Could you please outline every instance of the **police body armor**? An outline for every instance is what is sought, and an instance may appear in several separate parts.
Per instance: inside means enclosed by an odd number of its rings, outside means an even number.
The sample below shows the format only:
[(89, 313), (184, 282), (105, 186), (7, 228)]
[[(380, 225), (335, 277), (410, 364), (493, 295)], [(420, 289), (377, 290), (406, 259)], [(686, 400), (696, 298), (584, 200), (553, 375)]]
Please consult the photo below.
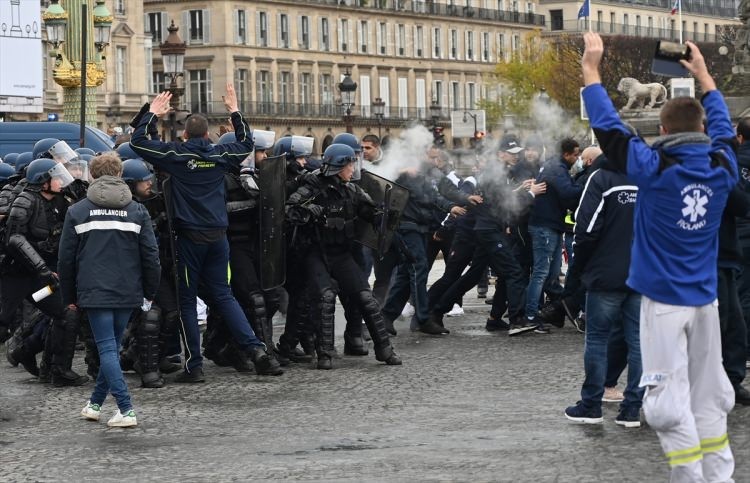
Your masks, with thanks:
[(322, 194), (326, 197), (326, 201), (320, 204), (325, 205), (325, 223), (324, 227), (321, 231), (322, 242), (326, 245), (344, 245), (353, 240), (356, 234), (355, 226), (357, 219), (356, 208), (354, 205), (354, 193), (353, 189), (343, 184), (340, 188), (330, 183)]

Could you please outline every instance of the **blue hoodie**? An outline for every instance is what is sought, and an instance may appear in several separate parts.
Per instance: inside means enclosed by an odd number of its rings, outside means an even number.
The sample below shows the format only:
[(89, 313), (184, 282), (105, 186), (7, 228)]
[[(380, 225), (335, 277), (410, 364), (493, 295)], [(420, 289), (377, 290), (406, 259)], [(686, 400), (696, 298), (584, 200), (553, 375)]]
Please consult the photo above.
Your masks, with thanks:
[(147, 161), (171, 175), (172, 213), (178, 230), (207, 231), (226, 229), (228, 221), (225, 203), (224, 173), (233, 165), (237, 166), (249, 155), (253, 152), (253, 144), (248, 125), (238, 111), (231, 114), (237, 142), (228, 144), (212, 145), (208, 139), (200, 138), (189, 139), (183, 143), (168, 143), (148, 139), (146, 135), (150, 124), (159, 121), (153, 112), (143, 116), (132, 137), (130, 145), (137, 154)]
[[(636, 291), (660, 303), (683, 306), (703, 306), (717, 299), (717, 270), (718, 232), (728, 195), (738, 180), (736, 155), (733, 149), (734, 131), (726, 105), (720, 92), (711, 90), (701, 98), (707, 117), (706, 134), (711, 138), (701, 142), (702, 133), (684, 133), (666, 137), (661, 149), (663, 154), (679, 162), (665, 167), (658, 148), (650, 146), (629, 131), (619, 118), (604, 88), (598, 83), (584, 88), (583, 97), (594, 130), (608, 159), (627, 171), (628, 176), (638, 187), (634, 224), (634, 239), (627, 285)], [(726, 161), (726, 166), (714, 165), (710, 153), (719, 153)]]

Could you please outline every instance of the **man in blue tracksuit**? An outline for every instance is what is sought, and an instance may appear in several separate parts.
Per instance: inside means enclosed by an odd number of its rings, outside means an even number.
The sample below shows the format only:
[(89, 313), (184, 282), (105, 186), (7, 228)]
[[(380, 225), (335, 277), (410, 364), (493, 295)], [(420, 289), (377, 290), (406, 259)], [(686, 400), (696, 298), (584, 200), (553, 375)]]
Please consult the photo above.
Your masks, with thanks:
[(226, 234), (228, 223), (225, 201), (224, 173), (231, 165), (239, 170), (239, 164), (253, 152), (253, 143), (248, 126), (238, 109), (233, 87), (228, 83), (225, 102), (235, 129), (237, 142), (213, 146), (208, 139), (208, 122), (203, 116), (193, 115), (188, 118), (185, 131), (188, 138), (185, 143), (167, 143), (148, 139), (147, 134), (150, 125), (169, 112), (170, 93), (166, 92), (157, 96), (151, 104), (149, 113), (143, 116), (132, 136), (130, 145), (142, 158), (170, 175), (169, 194), (177, 237), (176, 244), (181, 323), (186, 340), (186, 371), (177, 378), (177, 382), (203, 382), (202, 357), (200, 351), (200, 335), (197, 317), (196, 301), (199, 285), (204, 286), (212, 304), (219, 312), (242, 350), (246, 351), (254, 363), (257, 374), (278, 374), (278, 360), (269, 356), (268, 349), (255, 335), (242, 310), (231, 291), (228, 278), (229, 249)]
[(689, 97), (669, 99), (660, 112), (661, 136), (650, 146), (629, 131), (619, 118), (601, 82), (599, 68), (604, 50), (600, 35), (591, 32), (584, 34), (585, 48), (582, 60), (585, 105), (595, 132), (608, 159), (626, 171), (631, 181), (638, 186), (628, 286), (641, 295), (640, 330), (644, 395), (643, 406), (647, 421), (656, 431), (671, 468), (671, 482), (733, 482), (734, 460), (729, 444), (726, 425), (727, 415), (734, 403), (734, 390), (723, 368), (717, 296), (717, 268), (718, 232), (727, 198), (738, 179), (734, 132), (726, 105), (697, 46), (689, 41), (689, 58), (680, 63), (694, 75), (704, 93), (701, 102)]

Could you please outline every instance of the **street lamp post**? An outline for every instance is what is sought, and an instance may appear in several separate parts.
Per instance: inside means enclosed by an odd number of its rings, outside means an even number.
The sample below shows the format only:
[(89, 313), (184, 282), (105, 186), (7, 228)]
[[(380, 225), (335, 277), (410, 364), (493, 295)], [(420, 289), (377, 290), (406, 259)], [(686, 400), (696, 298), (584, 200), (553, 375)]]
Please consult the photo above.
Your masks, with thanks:
[(345, 72), (343, 80), (338, 84), (338, 88), (341, 94), (341, 105), (344, 111), (343, 119), (345, 124), (347, 133), (353, 133), (353, 121), (354, 117), (352, 113), (352, 107), (355, 105), (354, 100), (357, 87), (357, 83), (353, 81), (347, 68)]
[[(96, 95), (95, 88), (103, 84), (106, 74), (103, 64), (103, 51), (109, 44), (113, 17), (105, 5), (104, 0), (97, 0), (92, 15), (88, 15), (88, 3), (84, 0), (66, 0), (69, 10), (67, 11), (59, 4), (59, 0), (52, 0), (42, 17), (47, 31), (47, 41), (54, 48), (50, 53), (55, 60), (53, 75), (55, 82), (63, 87), (65, 120), (71, 122), (79, 122), (81, 126), (81, 146), (83, 146), (85, 124), (96, 124)], [(92, 57), (96, 46), (96, 56), (93, 61), (87, 60)], [(93, 42), (89, 37), (88, 33), (94, 31)], [(71, 40), (80, 37), (80, 43)]]
[(442, 112), (442, 108), (437, 100), (432, 100), (430, 107), (429, 106), (430, 116), (432, 121), (432, 125), (433, 131), (437, 125)]
[(168, 90), (172, 95), (170, 102), (171, 111), (169, 112), (171, 141), (177, 141), (176, 124), (176, 118), (179, 105), (179, 100), (184, 92), (184, 88), (179, 88), (177, 79), (184, 75), (184, 60), (186, 49), (186, 45), (181, 39), (178, 34), (179, 28), (172, 21), (168, 29), (169, 34), (165, 42), (161, 44), (159, 48), (162, 56), (164, 71), (164, 75), (170, 79)]
[(379, 97), (372, 102), (373, 113), (377, 119), (378, 125), (378, 138), (381, 139), (382, 137), (381, 129), (382, 125), (382, 120), (384, 116), (385, 108), (385, 102)]
[(477, 119), (477, 114), (475, 114), (469, 111), (464, 111), (463, 120), (463, 122), (467, 122), (467, 116), (469, 116), (473, 119), (474, 127), (474, 135), (476, 139), (476, 137), (478, 132)]

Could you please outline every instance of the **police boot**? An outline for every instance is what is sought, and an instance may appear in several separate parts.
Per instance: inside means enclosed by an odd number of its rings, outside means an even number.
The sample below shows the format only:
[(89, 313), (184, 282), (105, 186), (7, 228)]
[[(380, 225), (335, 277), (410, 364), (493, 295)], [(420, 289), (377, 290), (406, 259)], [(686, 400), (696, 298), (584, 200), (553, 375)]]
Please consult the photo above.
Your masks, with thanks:
[(51, 383), (51, 372), (53, 348), (52, 343), (52, 325), (50, 321), (44, 333), (44, 347), (41, 362), (39, 368), (39, 383)]
[(380, 309), (379, 305), (373, 296), (371, 291), (367, 290), (359, 293), (358, 298), (364, 320), (371, 335), (374, 344), (376, 359), (389, 365), (401, 365), (401, 361), (395, 353), (392, 348)]
[(255, 367), (256, 374), (261, 375), (271, 375), (275, 376), (282, 375), (284, 372), (279, 363), (273, 355), (272, 351), (269, 351), (266, 347), (260, 346), (253, 346), (249, 351), (249, 356)]
[(67, 310), (63, 320), (53, 319), (53, 326), (56, 330), (53, 333), (53, 346), (56, 348), (53, 354), (51, 372), (52, 378), (52, 382), (56, 387), (71, 386), (79, 386), (88, 382), (88, 377), (79, 375), (72, 370), (72, 363), (75, 352), (78, 330), (79, 313), (75, 310)]
[(351, 335), (345, 332), (344, 335), (344, 352), (346, 355), (357, 356), (365, 356), (369, 354), (368, 350), (361, 335)]
[(218, 353), (218, 357), (224, 361), (226, 361), (237, 371), (242, 373), (247, 372), (252, 372), (253, 369), (248, 362), (247, 356), (240, 351), (234, 344), (230, 343), (225, 345)]
[(376, 360), (387, 363), (385, 365), (402, 365), (402, 361), (397, 355), (390, 344), (387, 346), (375, 347)]
[(94, 381), (98, 375), (100, 364), (99, 353), (88, 320), (84, 314), (81, 319), (80, 328), (80, 336), (83, 341), (85, 353), (84, 356), (84, 361), (87, 367), (87, 373)]
[(316, 350), (318, 359), (317, 366), (318, 369), (332, 369), (332, 359), (335, 355), (334, 342), (334, 323), (336, 294), (334, 290), (326, 288), (323, 292), (320, 304), (320, 321), (316, 343)]
[(561, 328), (564, 326), (565, 316), (565, 312), (563, 306), (562, 301), (554, 301), (546, 304), (541, 308), (538, 315), (547, 323), (556, 327)]
[(163, 374), (170, 374), (178, 371), (182, 369), (182, 365), (178, 362), (173, 362), (166, 356), (168, 352), (168, 342), (173, 338), (178, 336), (179, 313), (176, 311), (172, 311), (164, 315), (160, 324), (159, 343), (159, 352), (160, 356), (159, 371)]
[(16, 365), (20, 363), (26, 371), (35, 376), (39, 376), (39, 370), (35, 356), (38, 350), (29, 349), (29, 344), (21, 344), (15, 348), (12, 352), (8, 351), (8, 359), (16, 361)]
[(134, 371), (137, 369), (136, 364), (138, 357), (136, 345), (137, 346), (135, 339), (131, 339), (126, 347), (120, 351), (120, 367), (123, 372)]
[(299, 363), (308, 363), (312, 361), (312, 355), (306, 353), (300, 348), (295, 345), (293, 347), (289, 342), (283, 333), (276, 347), (276, 351), (280, 364), (282, 357), (292, 362)]
[(161, 310), (157, 307), (153, 306), (148, 312), (142, 313), (138, 316), (138, 326), (136, 338), (136, 343), (138, 350), (138, 367), (142, 382), (142, 387), (149, 388), (159, 388), (164, 386), (164, 380), (159, 372), (159, 329), (161, 317)]
[(206, 329), (203, 334), (203, 356), (213, 362), (218, 366), (223, 367), (227, 367), (232, 366), (232, 362), (221, 356), (222, 350), (229, 342), (229, 338), (227, 338), (224, 329), (224, 323), (219, 315), (208, 314)]

